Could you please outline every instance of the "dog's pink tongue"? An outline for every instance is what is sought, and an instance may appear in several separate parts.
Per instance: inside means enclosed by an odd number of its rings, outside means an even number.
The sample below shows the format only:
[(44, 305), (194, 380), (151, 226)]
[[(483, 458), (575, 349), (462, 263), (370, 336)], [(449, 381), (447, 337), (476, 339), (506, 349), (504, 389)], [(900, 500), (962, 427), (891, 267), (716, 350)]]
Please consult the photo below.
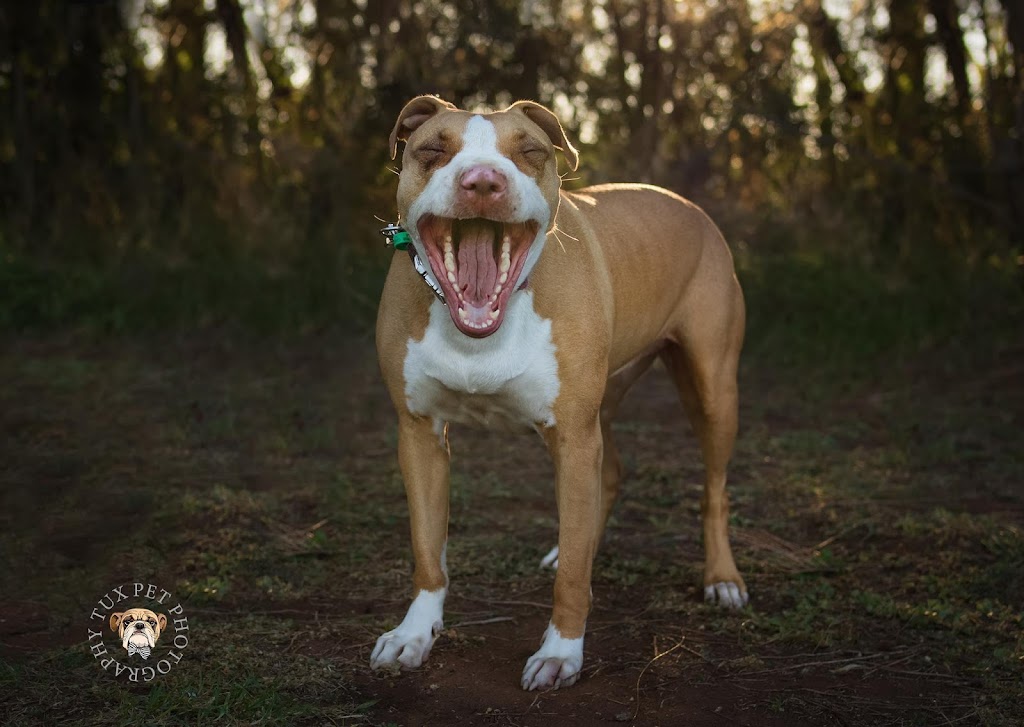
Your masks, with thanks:
[(466, 302), (481, 309), (488, 303), (493, 292), (498, 278), (498, 266), (493, 254), (493, 230), (491, 224), (465, 224), (462, 231), (458, 254), (458, 287), (462, 291)]

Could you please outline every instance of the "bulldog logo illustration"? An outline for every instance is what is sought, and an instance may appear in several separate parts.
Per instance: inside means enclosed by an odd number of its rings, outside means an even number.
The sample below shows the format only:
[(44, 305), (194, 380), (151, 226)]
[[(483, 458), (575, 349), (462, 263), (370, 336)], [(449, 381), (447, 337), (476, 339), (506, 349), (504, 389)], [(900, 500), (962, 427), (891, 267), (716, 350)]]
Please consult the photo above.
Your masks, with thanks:
[(167, 622), (166, 616), (144, 608), (133, 608), (126, 611), (111, 614), (109, 619), (111, 630), (117, 633), (129, 657), (137, 654), (144, 659), (148, 659), (162, 631), (166, 628)]
[(113, 587), (97, 600), (87, 620), (88, 651), (104, 671), (115, 677), (125, 677), (128, 683), (146, 684), (161, 676), (167, 675), (181, 660), (188, 648), (193, 631), (183, 605), (170, 591), (155, 584), (143, 581), (129, 581)]

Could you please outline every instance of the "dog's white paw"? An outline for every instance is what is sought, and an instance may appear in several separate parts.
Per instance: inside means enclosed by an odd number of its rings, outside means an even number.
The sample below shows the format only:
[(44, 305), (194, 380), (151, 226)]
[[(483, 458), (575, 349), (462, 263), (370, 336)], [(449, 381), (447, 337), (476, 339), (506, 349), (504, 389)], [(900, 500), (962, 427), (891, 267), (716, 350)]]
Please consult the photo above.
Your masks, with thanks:
[(706, 602), (719, 605), (727, 608), (736, 609), (744, 608), (749, 601), (749, 595), (747, 591), (740, 588), (736, 583), (723, 581), (705, 587), (704, 593)]
[(540, 562), (540, 568), (549, 568), (557, 570), (558, 564), (559, 546), (556, 544)]
[(371, 657), (371, 669), (379, 669), (394, 665), (412, 669), (421, 666), (428, 656), (435, 639), (434, 635), (403, 633), (401, 629), (396, 629), (382, 635), (377, 641)]
[(445, 588), (433, 592), (421, 591), (413, 601), (402, 623), (396, 628), (383, 634), (377, 641), (371, 655), (371, 669), (378, 669), (390, 666), (399, 666), (411, 669), (419, 667), (428, 657), (437, 636), (443, 628), (443, 605), (445, 594)]
[(541, 648), (527, 660), (523, 673), (521, 683), (523, 689), (530, 691), (538, 689), (545, 690), (571, 686), (578, 680), (583, 660), (583, 637), (572, 639), (564, 639), (553, 624), (549, 624), (542, 641)]

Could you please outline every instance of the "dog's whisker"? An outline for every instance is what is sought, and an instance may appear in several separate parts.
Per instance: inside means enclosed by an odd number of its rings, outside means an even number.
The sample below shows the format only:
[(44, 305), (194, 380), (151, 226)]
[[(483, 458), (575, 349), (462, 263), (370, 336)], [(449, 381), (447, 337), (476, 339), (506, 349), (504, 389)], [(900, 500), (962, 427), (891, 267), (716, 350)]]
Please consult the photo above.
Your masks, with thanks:
[(559, 236), (559, 231), (553, 228), (552, 233), (554, 235), (555, 239), (563, 253), (567, 252), (564, 244)]
[(563, 230), (556, 225), (553, 229), (559, 233), (564, 235), (570, 239), (574, 241), (579, 241), (579, 239), (568, 233)]

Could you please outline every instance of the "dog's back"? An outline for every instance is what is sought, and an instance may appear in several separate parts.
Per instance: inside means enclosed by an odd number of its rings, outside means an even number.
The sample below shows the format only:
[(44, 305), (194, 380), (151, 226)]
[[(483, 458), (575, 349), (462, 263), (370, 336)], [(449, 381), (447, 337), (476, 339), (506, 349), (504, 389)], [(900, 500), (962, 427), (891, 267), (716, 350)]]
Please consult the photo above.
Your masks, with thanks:
[[(701, 208), (667, 189), (643, 184), (605, 184), (562, 193), (556, 222), (555, 243), (545, 253), (556, 277), (568, 274), (565, 256), (593, 258), (593, 266), (585, 264), (588, 286), (599, 288), (601, 300), (614, 306), (608, 313), (613, 342), (609, 371), (615, 371), (655, 341), (683, 337), (696, 323), (707, 329), (706, 334), (726, 342), (742, 336), (743, 297), (735, 275), (731, 253), (720, 231)], [(595, 240), (597, 247), (583, 245), (582, 240)], [(547, 273), (542, 263), (535, 276)]]

